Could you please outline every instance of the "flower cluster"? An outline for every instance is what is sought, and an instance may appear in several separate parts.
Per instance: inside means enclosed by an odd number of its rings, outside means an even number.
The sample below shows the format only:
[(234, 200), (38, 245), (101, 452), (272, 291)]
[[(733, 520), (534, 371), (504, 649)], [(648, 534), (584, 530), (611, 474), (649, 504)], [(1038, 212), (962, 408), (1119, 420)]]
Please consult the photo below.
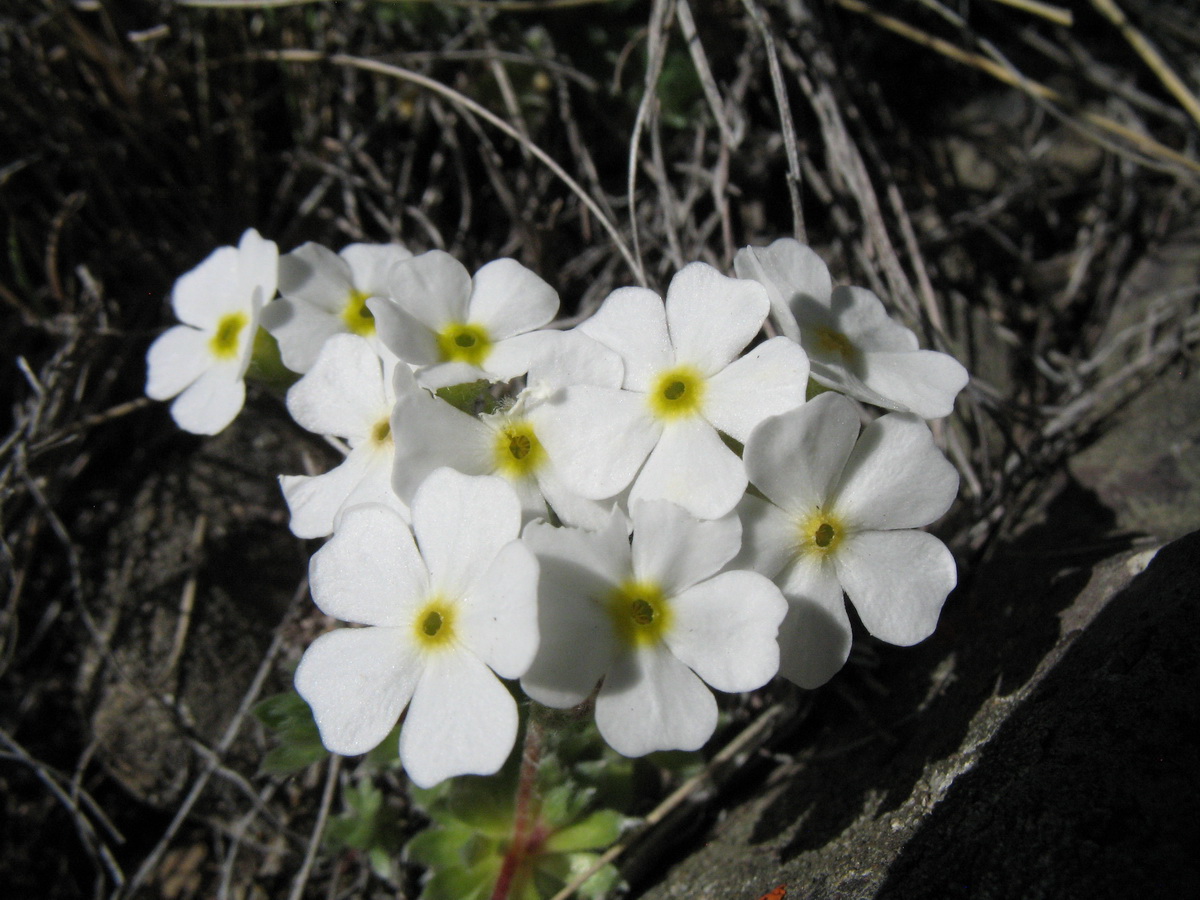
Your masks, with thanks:
[[(947, 415), (968, 375), (950, 356), (923, 349), (868, 290), (832, 286), (828, 270), (812, 250), (790, 239), (738, 253), (733, 278), (697, 261), (679, 270), (663, 297), (643, 287), (619, 288), (583, 323), (566, 331), (552, 327), (560, 302), (553, 287), (513, 259), (494, 260), (473, 274), (442, 250), (415, 255), (397, 245), (352, 245), (337, 254), (312, 243), (279, 257), (275, 245), (249, 230), (237, 248), (221, 248), (177, 282), (172, 301), (180, 321), (149, 350), (148, 395), (175, 399), (171, 415), (188, 431), (215, 434), (238, 413), (260, 322), (297, 378), (286, 404), (297, 424), (346, 448), (345, 461), (324, 475), (280, 477), (296, 536), (329, 539), (311, 558), (311, 591), (322, 612), (359, 627), (327, 632), (307, 650), (294, 677), (329, 750), (361, 754), (383, 741), (403, 716), (399, 755), (412, 781), (425, 787), (457, 774), (496, 772), (513, 748), (518, 720), (513, 681), (537, 703), (564, 709), (592, 700), (601, 736), (622, 755), (702, 747), (717, 726), (717, 691), (753, 691), (778, 674), (810, 689), (829, 679), (846, 661), (852, 635), (846, 597), (869, 632), (890, 643), (912, 644), (931, 634), (957, 573), (949, 550), (921, 528), (945, 513), (957, 492), (957, 473), (937, 448), (924, 419)], [(872, 419), (863, 403), (889, 410)]]

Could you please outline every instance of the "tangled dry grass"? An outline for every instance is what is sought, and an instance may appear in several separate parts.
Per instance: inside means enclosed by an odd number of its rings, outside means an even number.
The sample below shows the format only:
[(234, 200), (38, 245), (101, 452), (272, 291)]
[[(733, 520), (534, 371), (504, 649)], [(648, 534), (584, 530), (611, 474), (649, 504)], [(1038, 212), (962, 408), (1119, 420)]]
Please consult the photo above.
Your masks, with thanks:
[(9, 897), (416, 896), (415, 873), (401, 869), (390, 884), (352, 853), (322, 853), (318, 839), (348, 768), (333, 763), (284, 782), (256, 772), (267, 738), (247, 712), (259, 696), (277, 689), (318, 623), (304, 597), (304, 552), (288, 534), (272, 476), (324, 459), (263, 394), (250, 401), (255, 424), (208, 443), (175, 432), (163, 410), (142, 400), (144, 348), (167, 319), (165, 296), (175, 276), (252, 225), (287, 249), (301, 242), (403, 241), (414, 249), (445, 248), (471, 266), (513, 255), (556, 286), (574, 314), (590, 310), (615, 286), (640, 282), (660, 289), (683, 263), (699, 258), (727, 270), (736, 247), (792, 234), (820, 249), (838, 280), (870, 286), (931, 345), (964, 360), (974, 381), (937, 434), (964, 477), (960, 502), (942, 527), (967, 572), (1037, 498), (1039, 483), (1148, 381), (1192, 352), (1200, 335), (1197, 286), (1174, 281), (1170, 257), (1133, 285), (1129, 274), (1163, 247), (1199, 240), (1200, 14), (1188, 4), (1101, 0), (1060, 5), (1021, 0), (872, 0), (523, 0), (422, 2), (261, 0), (16, 0), (0, 12), (0, 148), (2, 407), (12, 412), (1, 442), (0, 791), (4, 798), (0, 876)]

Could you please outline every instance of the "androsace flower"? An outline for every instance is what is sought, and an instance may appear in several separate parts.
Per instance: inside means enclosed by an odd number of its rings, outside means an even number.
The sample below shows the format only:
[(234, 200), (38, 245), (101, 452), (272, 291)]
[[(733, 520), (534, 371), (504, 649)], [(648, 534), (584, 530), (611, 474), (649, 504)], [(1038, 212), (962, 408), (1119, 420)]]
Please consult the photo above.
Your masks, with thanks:
[(400, 758), (412, 781), (423, 788), (460, 774), (492, 774), (502, 766), (514, 743), (518, 722), (515, 700), (497, 677), (518, 678), (527, 671), (537, 649), (537, 561), (518, 537), (521, 510), (511, 488), (499, 478), (473, 478), (446, 468), (431, 474), (413, 501), (411, 530), (393, 509), (372, 504), (346, 510), (332, 539), (311, 559), (310, 578), (314, 602), (328, 615), (368, 627), (335, 630), (319, 637), (306, 651), (295, 674), (296, 689), (311, 706), (325, 747), (345, 755), (362, 754), (382, 742), (407, 707), (399, 743)]
[(583, 497), (599, 499), (613, 496), (631, 484), (630, 500), (667, 499), (704, 518), (716, 518), (732, 510), (747, 485), (742, 460), (724, 443), (723, 434), (743, 443), (760, 420), (803, 404), (810, 369), (804, 353), (795, 342), (779, 336), (738, 357), (760, 330), (770, 307), (765, 289), (754, 282), (727, 278), (704, 263), (691, 263), (673, 277), (664, 303), (652, 290), (623, 287), (608, 297), (595, 315), (579, 326), (579, 330), (618, 353), (625, 362), (621, 389), (595, 385), (568, 386), (544, 419), (542, 441), (560, 463), (564, 482)]
[(395, 399), (391, 374), (398, 361), (382, 346), (373, 347), (367, 339), (351, 334), (330, 336), (312, 368), (288, 390), (286, 402), (293, 419), (304, 428), (318, 434), (346, 439), (351, 451), (339, 466), (318, 476), (280, 476), (280, 483), (291, 513), (290, 528), (300, 538), (315, 538), (331, 534), (340, 510), (362, 503), (381, 503), (394, 509), (407, 521), (409, 508), (393, 491), (391, 481), (395, 446), (391, 418)]
[(576, 332), (553, 332), (531, 363), (531, 386), (497, 412), (477, 416), (465, 413), (419, 386), (405, 366), (395, 370), (396, 401), (392, 419), (396, 451), (392, 485), (399, 498), (410, 499), (430, 472), (444, 465), (471, 475), (497, 475), (506, 479), (518, 494), (526, 520), (547, 516), (547, 503), (563, 523), (597, 528), (606, 521), (611, 504), (586, 499), (571, 491), (561, 480), (555, 460), (539, 439), (544, 417), (553, 412), (552, 401), (558, 386), (568, 381), (614, 385), (621, 383), (621, 359), (596, 342)]
[(172, 291), (172, 307), (181, 324), (169, 329), (154, 342), (148, 351), (146, 395), (160, 401), (177, 396), (170, 413), (180, 428), (193, 433), (211, 435), (222, 431), (235, 417), (245, 403), (244, 375), (250, 362), (262, 308), (275, 294), (278, 253), (275, 243), (264, 239), (252, 228), (244, 233), (237, 247), (227, 246), (213, 251), (203, 262), (177, 280)]
[(947, 416), (952, 410), (955, 396), (968, 382), (968, 372), (953, 357), (936, 351), (920, 349), (915, 334), (890, 318), (877, 296), (864, 288), (841, 286), (834, 288), (828, 268), (812, 249), (792, 239), (779, 239), (767, 247), (745, 247), (734, 256), (737, 276), (764, 284), (771, 299), (771, 313), (782, 334), (802, 344), (810, 359), (813, 379), (822, 385), (868, 403), (888, 409), (913, 412), (927, 420)]
[(544, 334), (535, 331), (550, 321), (559, 309), (558, 293), (540, 277), (510, 258), (486, 263), (472, 278), (460, 262), (441, 250), (432, 250), (393, 267), (390, 299), (374, 298), (367, 304), (376, 317), (380, 339), (401, 359), (418, 367), (418, 380), (424, 387), (436, 388), (483, 379), (506, 381), (527, 372), (531, 353), (544, 339)]
[(742, 550), (732, 565), (750, 567), (777, 581), (790, 607), (780, 632), (780, 674), (809, 689), (826, 682), (846, 662), (852, 631), (843, 598), (843, 589), (870, 634), (890, 643), (910, 646), (933, 632), (941, 609), (957, 578), (953, 556), (937, 537), (915, 529), (933, 522), (949, 509), (958, 489), (958, 473), (935, 446), (928, 426), (914, 414), (888, 413), (859, 431), (859, 418), (853, 402), (838, 394), (827, 392), (794, 411), (764, 421), (750, 436), (744, 455), (750, 480), (767, 501), (748, 494), (738, 508), (745, 529)]
[(283, 364), (296, 373), (305, 373), (311, 368), (326, 340), (335, 334), (346, 333), (358, 335), (377, 345), (375, 321), (366, 301), (373, 297), (387, 297), (391, 293), (389, 278), (395, 264), (413, 256), (400, 244), (351, 244), (337, 254), (318, 244), (310, 242), (279, 258), (279, 298), (263, 310), (263, 326), (277, 339)]
[(595, 709), (597, 726), (607, 743), (626, 756), (639, 756), (656, 750), (700, 748), (710, 737), (718, 720), (716, 702), (708, 686), (727, 692), (751, 691), (769, 681), (778, 668), (777, 629), (788, 607), (775, 584), (753, 571), (719, 571), (737, 553), (742, 529), (735, 514), (713, 520), (700, 520), (665, 500), (632, 503), (632, 547), (625, 515), (617, 508), (601, 531), (554, 527), (536, 520), (526, 527), (523, 537), (540, 562), (539, 619), (542, 640), (537, 657), (521, 683), (527, 695), (556, 709), (574, 706), (588, 697), (602, 678)]

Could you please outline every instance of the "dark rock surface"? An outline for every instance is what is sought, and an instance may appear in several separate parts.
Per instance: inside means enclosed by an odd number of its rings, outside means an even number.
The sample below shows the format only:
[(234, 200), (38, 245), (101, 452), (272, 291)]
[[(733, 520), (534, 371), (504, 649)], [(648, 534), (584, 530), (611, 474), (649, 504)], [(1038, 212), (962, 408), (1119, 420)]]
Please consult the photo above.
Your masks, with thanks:
[[(765, 787), (715, 826), (704, 847), (676, 866), (644, 896), (653, 900), (753, 900), (783, 882), (792, 898), (1075, 898), (1200, 896), (1200, 791), (1200, 747), (1193, 736), (1200, 713), (1200, 564), (1200, 532), (1165, 547), (1112, 552), (1072, 531), (1080, 522), (1104, 525), (1109, 518), (1090, 493), (1068, 483), (1042, 522), (997, 556), (950, 600), (936, 636), (917, 648), (885, 650), (873, 677), (888, 688), (886, 696), (859, 698), (857, 714), (837, 709), (836, 689), (820, 700), (791, 760)], [(842, 684), (852, 691), (852, 671)]]

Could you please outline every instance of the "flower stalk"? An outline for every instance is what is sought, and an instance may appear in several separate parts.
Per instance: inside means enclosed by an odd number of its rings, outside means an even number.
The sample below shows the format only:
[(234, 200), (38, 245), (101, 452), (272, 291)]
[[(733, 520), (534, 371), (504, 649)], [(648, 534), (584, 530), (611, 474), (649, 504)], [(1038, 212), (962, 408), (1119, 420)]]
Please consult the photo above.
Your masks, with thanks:
[(538, 837), (536, 833), (538, 797), (537, 792), (537, 773), (541, 758), (543, 729), (537, 712), (538, 706), (533, 704), (527, 721), (515, 799), (515, 810), (512, 841), (506, 853), (490, 900), (507, 900), (522, 864), (537, 850)]

